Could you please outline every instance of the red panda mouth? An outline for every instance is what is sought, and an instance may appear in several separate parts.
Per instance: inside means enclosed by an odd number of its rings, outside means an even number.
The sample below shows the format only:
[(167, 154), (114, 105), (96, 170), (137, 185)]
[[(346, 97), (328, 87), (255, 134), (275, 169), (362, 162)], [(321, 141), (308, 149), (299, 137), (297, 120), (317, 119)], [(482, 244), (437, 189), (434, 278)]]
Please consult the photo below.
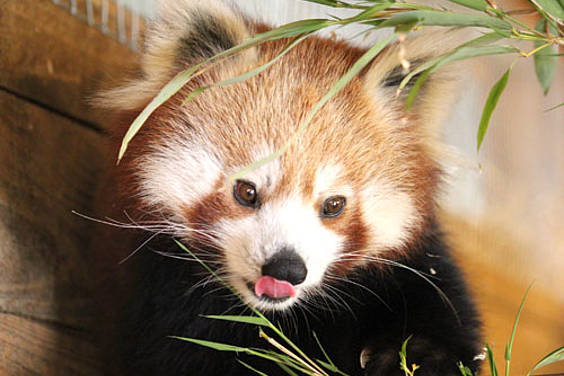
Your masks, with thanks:
[(256, 282), (254, 286), (249, 283), (248, 287), (254, 292), (256, 296), (262, 299), (265, 298), (269, 300), (277, 300), (275, 301), (285, 300), (296, 295), (295, 287), (290, 283), (286, 281), (280, 280), (270, 276), (262, 276)]

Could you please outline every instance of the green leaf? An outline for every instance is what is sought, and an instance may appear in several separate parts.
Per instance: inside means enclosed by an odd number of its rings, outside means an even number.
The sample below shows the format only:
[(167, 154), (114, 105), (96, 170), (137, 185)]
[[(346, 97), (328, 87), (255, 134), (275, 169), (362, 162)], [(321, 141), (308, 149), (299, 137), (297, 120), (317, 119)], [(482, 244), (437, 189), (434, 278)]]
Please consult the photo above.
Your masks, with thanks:
[(458, 367), (462, 376), (474, 376), (472, 372), (468, 367), (464, 366), (462, 362), (460, 360), (457, 364)]
[(469, 8), (481, 11), (485, 11), (488, 6), (488, 5), (485, 0), (449, 0), (449, 1)]
[(316, 359), (316, 361), (326, 369), (332, 372), (338, 372), (338, 370), (333, 364), (323, 361), (319, 359)]
[(560, 24), (564, 24), (564, 7), (560, 1), (552, 0), (531, 0), (529, 1), (537, 7), (541, 9), (549, 15), (552, 19), (556, 21)]
[[(303, 34), (307, 34), (333, 24), (333, 23), (325, 19), (308, 19), (294, 22), (283, 25), (277, 28), (263, 33), (257, 34), (243, 43), (220, 53), (192, 67), (179, 73), (160, 90), (159, 92), (135, 119), (127, 131), (122, 141), (118, 156), (117, 162), (119, 163), (126, 151), (130, 142), (140, 129), (145, 122), (154, 111), (169, 99), (193, 78), (197, 75), (197, 71), (205, 65), (233, 55), (238, 52), (268, 40), (278, 39)], [(195, 94), (191, 94), (192, 98), (205, 89), (203, 89)]]
[(429, 69), (423, 73), (416, 81), (410, 91), (406, 100), (405, 110), (408, 111), (411, 107), (414, 100), (419, 90), (422, 85), (426, 80), (431, 72), (435, 70), (436, 69)]
[(484, 107), (482, 113), (477, 135), (477, 150), (479, 151), (481, 147), (484, 137), (488, 127), (491, 116), (497, 104), (499, 99), (507, 84), (510, 73), (513, 65), (511, 65), (504, 74), (495, 84), (490, 91)]
[(532, 372), (533, 372), (545, 366), (556, 362), (563, 361), (564, 361), (564, 346), (553, 351), (544, 357), (538, 362), (535, 365), (527, 374), (527, 376), (530, 376)]
[(289, 375), (292, 376), (298, 376), (298, 374), (294, 372), (291, 368), (282, 363), (278, 363), (278, 366)]
[(419, 10), (396, 13), (390, 18), (379, 25), (379, 27), (394, 27), (400, 25), (411, 24), (416, 23), (420, 25), (433, 26), (446, 26), (467, 27), (472, 26), (485, 27), (496, 30), (510, 30), (512, 25), (507, 22), (491, 15), (458, 13), (442, 11)]
[(498, 376), (498, 371), (495, 362), (493, 354), (493, 352), (490, 347), (489, 344), (486, 344), (486, 351), (490, 368), (490, 372), (491, 376)]
[(245, 367), (261, 376), (269, 376), (269, 375), (254, 368), (248, 364), (238, 359), (237, 361)]
[[(549, 46), (540, 50), (534, 54), (534, 62), (536, 75), (545, 95), (547, 94), (549, 90), (556, 73), (558, 61), (558, 57), (553, 55), (557, 53), (557, 51), (555, 46)], [(535, 27), (536, 31), (545, 32), (547, 26), (547, 22), (544, 18), (538, 21)], [(542, 46), (545, 42), (541, 41), (535, 41), (535, 47), (537, 48)]]
[(221, 320), (250, 324), (260, 326), (265, 326), (270, 327), (268, 320), (262, 317), (252, 316), (245, 316), (223, 315), (206, 315), (205, 318)]
[(505, 356), (506, 364), (505, 372), (506, 376), (510, 375), (509, 374), (509, 369), (511, 357), (512, 348), (516, 331), (523, 308), (532, 284), (527, 288), (527, 289), (524, 295), (518, 310), (513, 326), (509, 342), (506, 346)]
[(419, 73), (423, 72), (425, 70), (432, 68), (431, 73), (435, 71), (443, 65), (452, 62), (480, 56), (493, 55), (519, 52), (519, 49), (514, 47), (496, 46), (484, 46), (467, 44), (473, 42), (471, 41), (466, 44), (459, 47), (452, 51), (442, 55), (423, 64), (422, 64), (416, 68), (405, 77), (400, 84), (399, 89), (403, 89), (412, 78)]

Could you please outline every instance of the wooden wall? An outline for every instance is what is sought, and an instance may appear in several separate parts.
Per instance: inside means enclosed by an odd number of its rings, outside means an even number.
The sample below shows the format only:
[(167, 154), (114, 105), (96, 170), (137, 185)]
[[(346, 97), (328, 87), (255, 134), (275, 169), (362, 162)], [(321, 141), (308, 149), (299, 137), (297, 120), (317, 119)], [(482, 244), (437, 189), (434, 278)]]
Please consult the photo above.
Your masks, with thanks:
[(91, 270), (92, 257), (86, 251), (93, 224), (76, 216), (72, 211), (91, 214), (94, 191), (100, 182), (103, 160), (107, 158), (105, 125), (101, 116), (87, 104), (87, 99), (106, 81), (119, 76), (136, 65), (137, 54), (83, 22), (49, 0), (0, 0), (0, 357), (0, 375), (103, 375), (97, 349), (92, 345), (93, 328), (89, 326), (92, 320), (91, 291), (97, 276)]
[[(106, 147), (107, 135), (103, 116), (88, 106), (87, 100), (103, 83), (122, 76), (123, 72), (135, 69), (138, 56), (126, 47), (89, 26), (49, 0), (0, 0), (0, 375), (102, 375), (106, 366), (92, 340), (98, 327), (92, 326), (94, 315), (92, 292), (98, 277), (91, 266), (95, 257), (87, 252), (93, 224), (72, 214), (72, 210), (87, 214), (92, 213), (94, 192), (100, 183), (106, 161), (115, 157)], [(476, 257), (475, 248), (495, 252), (516, 247), (514, 242), (483, 224), (475, 225), (447, 215), (451, 240), (459, 248), (458, 257), (465, 266), (484, 316), (487, 338), (497, 352), (498, 363), (502, 364), (503, 347), (520, 300), (528, 282), (498, 272), (496, 268)], [(564, 342), (564, 306), (547, 291), (534, 289), (523, 317), (514, 350), (516, 354), (513, 369), (522, 372), (541, 356)], [(557, 365), (551, 370), (562, 371)]]

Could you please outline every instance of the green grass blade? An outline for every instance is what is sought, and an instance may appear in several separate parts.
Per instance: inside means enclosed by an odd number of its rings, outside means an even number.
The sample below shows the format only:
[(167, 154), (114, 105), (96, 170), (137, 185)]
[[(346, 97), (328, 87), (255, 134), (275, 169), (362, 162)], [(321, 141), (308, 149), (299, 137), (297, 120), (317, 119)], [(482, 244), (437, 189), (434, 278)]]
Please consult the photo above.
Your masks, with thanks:
[(504, 90), (507, 84), (510, 73), (513, 65), (511, 65), (504, 74), (494, 85), (491, 89), (483, 109), (481, 119), (479, 125), (477, 136), (477, 151), (479, 151), (486, 133), (492, 113), (496, 106), (500, 97)]
[(410, 91), (406, 100), (405, 109), (407, 111), (409, 111), (416, 96), (419, 90), (430, 74), (430, 73), (436, 69), (431, 69), (426, 70), (422, 75), (418, 77), (418, 78)]
[(304, 0), (308, 2), (319, 4), (331, 7), (338, 8), (359, 9), (363, 9), (367, 8), (367, 6), (355, 4), (348, 3), (343, 1), (329, 0)]
[(298, 376), (292, 369), (284, 364), (280, 363), (277, 365), (285, 372), (289, 375), (292, 376)]
[[(519, 52), (519, 50), (515, 47), (480, 45), (481, 43), (485, 42), (484, 35), (471, 41), (434, 59), (432, 59), (418, 66), (405, 77), (400, 84), (399, 88), (401, 91), (414, 76), (426, 70), (431, 69), (431, 73), (437, 70), (443, 65), (456, 61), (477, 57), (490, 55), (494, 55)], [(493, 37), (489, 35), (489, 37), (493, 42)], [(471, 44), (473, 42), (478, 43), (478, 45)]]
[(183, 87), (193, 76), (197, 69), (198, 69), (202, 66), (199, 64), (187, 70), (183, 71), (178, 74), (162, 88), (159, 92), (134, 120), (127, 131), (122, 141), (118, 155), (117, 161), (120, 161), (125, 153), (130, 142), (153, 112)]
[(271, 66), (275, 63), (292, 49), (298, 44), (311, 35), (311, 33), (309, 33), (301, 36), (293, 41), (287, 46), (275, 57), (269, 61), (262, 65), (256, 68), (244, 73), (226, 80), (214, 83), (210, 85), (201, 87), (195, 90), (188, 95), (184, 100), (183, 104), (187, 103), (205, 91), (211, 88), (231, 85), (233, 84), (242, 82), (252, 77), (257, 75)]
[[(555, 46), (548, 46), (537, 51), (534, 56), (535, 73), (545, 95), (548, 93), (551, 84), (556, 74), (558, 61), (558, 57), (553, 55), (557, 52)], [(544, 18), (538, 21), (535, 27), (536, 31), (544, 32), (547, 26), (547, 22)], [(542, 41), (535, 41), (535, 48), (543, 47), (546, 43)]]
[(457, 364), (457, 365), (462, 376), (474, 376), (471, 370), (467, 367), (460, 361)]
[(527, 374), (527, 376), (530, 376), (532, 372), (533, 372), (547, 365), (557, 362), (564, 361), (564, 346), (553, 351), (544, 357), (538, 362), (535, 365)]
[(379, 27), (395, 27), (401, 25), (406, 25), (415, 24), (425, 26), (445, 26), (468, 27), (485, 27), (494, 30), (511, 30), (511, 24), (496, 17), (482, 14), (458, 13), (433, 10), (415, 10), (396, 13), (387, 20), (380, 24)]
[(125, 153), (130, 142), (140, 129), (145, 122), (154, 111), (169, 99), (193, 78), (197, 75), (198, 70), (210, 63), (217, 61), (233, 55), (243, 50), (269, 40), (278, 39), (313, 32), (336, 23), (325, 19), (308, 19), (294, 22), (283, 25), (277, 28), (263, 33), (257, 34), (243, 43), (220, 53), (192, 67), (177, 74), (172, 80), (167, 83), (151, 101), (136, 118), (130, 126), (122, 141), (118, 155), (117, 162), (119, 163)]
[(489, 365), (490, 369), (490, 375), (493, 376), (498, 376), (498, 371), (495, 362), (493, 352), (490, 347), (489, 344), (486, 344), (486, 351)]
[(485, 0), (449, 0), (449, 1), (466, 7), (469, 8), (480, 11), (484, 11), (487, 9), (488, 5)]
[(523, 308), (529, 292), (532, 286), (532, 283), (527, 289), (524, 295), (518, 310), (513, 326), (510, 338), (508, 344), (506, 345), (505, 358), (506, 361), (505, 376), (509, 376), (509, 372), (511, 357), (512, 348), (514, 341), (516, 331)]
[(252, 371), (261, 376), (269, 376), (269, 375), (254, 368), (248, 364), (240, 360), (237, 360), (238, 362), (248, 369)]
[(224, 315), (206, 315), (205, 318), (235, 322), (244, 323), (250, 324), (258, 326), (269, 326), (269, 321), (262, 317), (252, 316), (246, 316)]
[(559, 24), (564, 25), (564, 7), (559, 1), (553, 0), (531, 0), (529, 1), (538, 8), (542, 9), (546, 13), (547, 13), (549, 17), (558, 22)]

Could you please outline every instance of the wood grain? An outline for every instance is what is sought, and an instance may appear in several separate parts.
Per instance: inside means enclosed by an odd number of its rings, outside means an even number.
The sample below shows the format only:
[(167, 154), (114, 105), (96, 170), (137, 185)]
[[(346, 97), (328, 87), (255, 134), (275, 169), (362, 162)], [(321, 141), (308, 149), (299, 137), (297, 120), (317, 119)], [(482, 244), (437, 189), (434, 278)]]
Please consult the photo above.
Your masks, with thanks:
[(90, 289), (95, 279), (89, 272), (91, 268), (91, 256), (85, 252), (89, 239), (89, 224), (72, 214), (72, 210), (88, 213), (98, 181), (105, 137), (37, 106), (26, 102), (10, 94), (0, 91), (0, 149), (0, 257), (0, 310), (45, 320), (50, 320), (76, 327), (84, 327), (89, 318)]
[(117, 41), (104, 35), (98, 30), (72, 16), (63, 8), (55, 5), (50, 0), (0, 0), (0, 81), (0, 87), (37, 102), (47, 107), (85, 122), (94, 127), (105, 128), (104, 117), (88, 106), (87, 99), (93, 96), (99, 88), (105, 87), (124, 75), (126, 71), (134, 69), (138, 55)]
[(39, 321), (10, 314), (0, 313), (0, 375), (16, 375), (20, 376), (43, 375), (74, 375), (87, 376), (105, 374), (98, 360), (98, 351), (92, 344), (87, 334), (83, 332), (60, 327), (51, 323)]

